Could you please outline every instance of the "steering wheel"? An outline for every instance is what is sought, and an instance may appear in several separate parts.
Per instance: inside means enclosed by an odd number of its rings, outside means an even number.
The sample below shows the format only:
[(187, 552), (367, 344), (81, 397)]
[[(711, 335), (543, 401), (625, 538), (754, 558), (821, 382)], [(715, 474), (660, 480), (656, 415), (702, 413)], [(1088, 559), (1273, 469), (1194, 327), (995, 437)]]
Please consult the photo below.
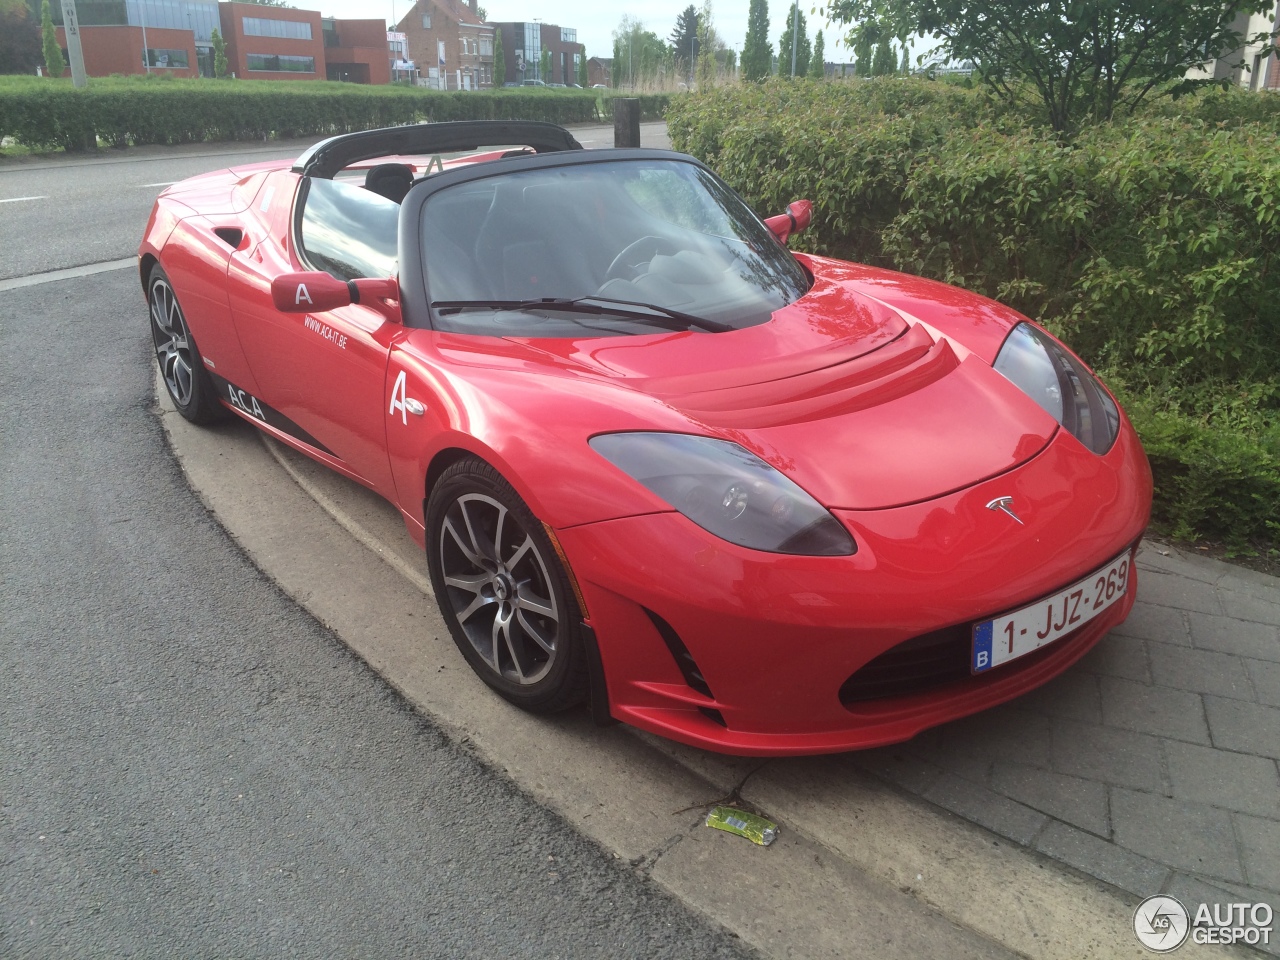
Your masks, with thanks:
[(649, 235), (637, 239), (622, 250), (611, 262), (605, 274), (605, 282), (615, 279), (631, 280), (639, 274), (639, 267), (653, 259), (657, 254), (664, 253), (670, 255), (679, 252), (679, 246), (671, 240)]

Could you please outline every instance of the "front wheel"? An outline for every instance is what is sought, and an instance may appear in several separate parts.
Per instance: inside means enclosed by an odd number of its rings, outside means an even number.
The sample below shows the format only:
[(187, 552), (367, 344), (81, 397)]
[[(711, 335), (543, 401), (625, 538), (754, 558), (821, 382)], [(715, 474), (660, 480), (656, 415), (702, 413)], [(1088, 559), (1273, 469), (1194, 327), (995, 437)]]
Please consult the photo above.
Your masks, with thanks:
[(542, 526), (508, 482), (493, 467), (478, 458), (468, 457), (447, 468), (431, 492), (426, 511), (428, 566), (437, 600), (457, 647), (482, 680), (507, 700), (533, 713), (552, 713), (581, 703), (587, 694), (587, 664), (579, 628), (580, 615), (564, 570)]
[(151, 269), (147, 290), (153, 343), (159, 368), (168, 393), (179, 413), (193, 424), (205, 425), (226, 419), (230, 415), (218, 401), (214, 388), (186, 322), (181, 306), (165, 271), (157, 264)]

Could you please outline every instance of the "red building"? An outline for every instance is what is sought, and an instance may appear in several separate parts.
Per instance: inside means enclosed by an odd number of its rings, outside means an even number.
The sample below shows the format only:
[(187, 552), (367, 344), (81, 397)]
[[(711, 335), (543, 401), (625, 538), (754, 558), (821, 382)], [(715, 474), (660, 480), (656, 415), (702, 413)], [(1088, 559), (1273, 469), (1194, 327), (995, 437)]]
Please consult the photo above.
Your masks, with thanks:
[(256, 4), (231, 2), (218, 4), (229, 72), (244, 79), (320, 79), (326, 76), (326, 63), (321, 18), (317, 11), (265, 6)]
[(388, 46), (389, 40), (385, 21), (380, 19), (341, 20), (326, 17), (322, 22), (325, 63), (325, 77), (330, 80), (368, 84), (386, 84), (392, 81)]
[[(81, 43), (87, 76), (101, 77), (116, 74), (141, 74), (149, 72), (180, 77), (198, 77), (200, 73), (198, 56), (193, 32), (189, 30), (166, 29), (153, 27), (145, 30), (139, 26), (117, 25), (87, 26), (82, 24), (80, 28)], [(57, 31), (58, 42), (65, 51), (67, 47), (64, 27), (58, 26)], [(150, 70), (144, 60), (144, 48), (149, 52)], [(70, 76), (69, 68), (64, 75)]]
[(494, 79), (493, 48), (494, 27), (480, 19), (476, 0), (418, 0), (395, 28), (406, 37), (408, 59), (416, 64), (418, 85), (439, 89), (480, 89), (501, 84), (501, 78)]

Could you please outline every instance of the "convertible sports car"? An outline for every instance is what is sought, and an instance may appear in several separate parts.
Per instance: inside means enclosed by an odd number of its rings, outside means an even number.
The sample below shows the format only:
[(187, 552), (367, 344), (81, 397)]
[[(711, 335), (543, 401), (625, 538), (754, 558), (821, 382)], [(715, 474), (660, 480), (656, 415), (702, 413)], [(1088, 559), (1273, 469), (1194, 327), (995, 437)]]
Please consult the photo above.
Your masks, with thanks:
[(712, 750), (761, 755), (829, 752), (885, 744), (1018, 696), (1064, 671), (1128, 614), (1135, 596), (1134, 552), (1149, 516), (1152, 479), (1130, 423), (1084, 364), (1043, 329), (1007, 308), (959, 289), (879, 269), (789, 251), (785, 241), (812, 216), (804, 200), (763, 222), (701, 162), (659, 150), (583, 150), (567, 131), (545, 123), (425, 124), (333, 137), (291, 163), (244, 166), (170, 186), (157, 201), (138, 254), (158, 362), (176, 408), (196, 424), (233, 414), (389, 499), (423, 548), (441, 611), (463, 656), (489, 686), (524, 709), (550, 713), (588, 700), (594, 714)]

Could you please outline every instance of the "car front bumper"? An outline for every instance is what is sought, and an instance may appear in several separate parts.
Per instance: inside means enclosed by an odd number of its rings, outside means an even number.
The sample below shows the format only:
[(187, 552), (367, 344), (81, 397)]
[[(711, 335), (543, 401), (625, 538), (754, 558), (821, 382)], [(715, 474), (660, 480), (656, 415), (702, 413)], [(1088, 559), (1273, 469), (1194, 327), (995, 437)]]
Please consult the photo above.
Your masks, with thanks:
[[(1000, 667), (901, 695), (842, 703), (841, 688), (858, 669), (903, 642), (946, 628), (967, 639), (968, 624), (999, 615), (1054, 592), (1136, 547), (1150, 514), (1151, 476), (1138, 440), (1126, 422), (1113, 449), (1097, 458), (1061, 431), (1041, 454), (1017, 470), (933, 500), (878, 511), (832, 511), (854, 536), (859, 550), (850, 557), (796, 557), (741, 549), (708, 533), (675, 512), (667, 512), (592, 523), (557, 531), (582, 592), (598, 640), (613, 718), (670, 738), (715, 751), (751, 755), (822, 754), (903, 741), (930, 727), (1005, 702), (1058, 676), (1128, 615), (1136, 596), (1137, 574), (1130, 576), (1125, 597), (1071, 634)], [(986, 505), (1011, 495), (1022, 523)]]

